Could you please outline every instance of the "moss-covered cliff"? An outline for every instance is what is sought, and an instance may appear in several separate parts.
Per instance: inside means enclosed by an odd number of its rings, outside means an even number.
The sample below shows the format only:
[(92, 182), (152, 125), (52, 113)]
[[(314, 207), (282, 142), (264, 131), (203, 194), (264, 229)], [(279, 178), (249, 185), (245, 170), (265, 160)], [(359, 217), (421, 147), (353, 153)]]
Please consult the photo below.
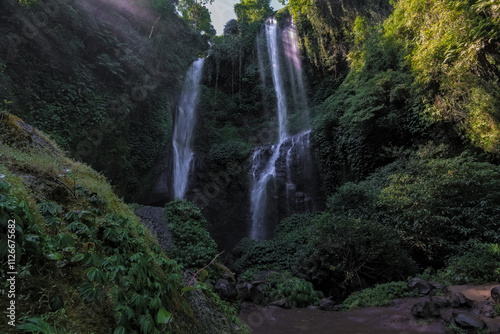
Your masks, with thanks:
[(206, 39), (187, 25), (176, 13), (174, 5), (169, 1), (123, 1), (119, 2), (87, 0), (82, 1), (44, 0), (23, 3), (13, 0), (5, 0), (0, 5), (0, 109), (6, 109), (49, 134), (71, 156), (89, 164), (106, 175), (116, 187), (121, 196), (131, 199), (147, 190), (152, 180), (151, 169), (172, 136), (172, 112), (185, 71), (200, 51), (207, 50)]

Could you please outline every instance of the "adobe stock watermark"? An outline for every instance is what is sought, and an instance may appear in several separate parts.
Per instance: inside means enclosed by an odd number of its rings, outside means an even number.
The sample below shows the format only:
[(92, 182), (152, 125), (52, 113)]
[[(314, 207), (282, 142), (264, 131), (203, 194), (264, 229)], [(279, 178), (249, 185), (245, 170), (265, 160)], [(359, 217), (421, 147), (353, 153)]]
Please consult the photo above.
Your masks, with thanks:
[(260, 327), (264, 325), (266, 321), (273, 320), (273, 316), (274, 312), (279, 308), (275, 307), (266, 307), (258, 305), (255, 305), (257, 309), (249, 313), (243, 320), (250, 328), (254, 329)]
[(7, 311), (8, 325), (15, 327), (16, 323), (16, 306), (16, 282), (17, 278), (16, 257), (16, 219), (9, 219), (7, 223), (7, 256), (6, 269), (7, 277), (6, 281), (7, 291), (3, 290), (1, 292), (2, 295), (7, 295), (8, 303)]

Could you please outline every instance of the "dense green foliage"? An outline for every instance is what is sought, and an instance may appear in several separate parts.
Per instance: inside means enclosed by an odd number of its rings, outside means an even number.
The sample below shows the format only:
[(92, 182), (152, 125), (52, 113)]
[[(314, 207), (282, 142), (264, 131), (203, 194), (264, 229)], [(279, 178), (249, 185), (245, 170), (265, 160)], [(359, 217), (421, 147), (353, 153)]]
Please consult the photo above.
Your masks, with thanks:
[(403, 60), (403, 55), (394, 40), (383, 36), (377, 29), (369, 29), (360, 24), (357, 42), (350, 54), (350, 58), (353, 68), (336, 92), (316, 109), (318, 116), (315, 122), (314, 134), (320, 149), (326, 184), (328, 192), (346, 181), (357, 181), (365, 177), (376, 168), (384, 165), (392, 160), (382, 150), (387, 146), (408, 146), (418, 142), (429, 129), (429, 125), (419, 117), (423, 109), (422, 103), (416, 94), (412, 76)]
[(306, 307), (310, 305), (318, 305), (323, 295), (320, 291), (316, 291), (312, 283), (296, 277), (287, 277), (287, 275), (283, 275), (275, 274), (275, 277), (271, 277), (266, 284), (266, 288), (263, 292), (264, 298), (266, 298), (270, 301), (277, 301), (282, 299), (286, 299), (285, 307)]
[(498, 152), (498, 131), (500, 90), (498, 84), (500, 77), (500, 22), (498, 14), (498, 5), (493, 1), (425, 1), (404, 0), (396, 2), (394, 13), (384, 25), (387, 35), (397, 39), (403, 44), (407, 55), (407, 60), (416, 76), (416, 80), (424, 87), (422, 93), (426, 106), (426, 116), (435, 121), (449, 121), (455, 124), (462, 135), (475, 145), (487, 151)]
[(309, 69), (316, 78), (313, 82), (319, 84), (318, 80), (330, 75), (341, 76), (347, 71), (346, 57), (355, 37), (353, 33), (354, 22), (357, 16), (366, 16), (370, 22), (380, 22), (388, 13), (390, 8), (388, 0), (351, 1), (339, 1), (289, 0), (287, 8), (293, 18), (299, 32), (299, 42), (305, 58), (311, 66)]
[[(180, 0), (178, 8), (182, 15), (183, 19), (192, 25), (196, 31), (199, 31), (208, 36), (213, 38), (216, 34), (215, 28), (211, 25), (211, 19), (209, 10), (204, 5), (204, 1), (199, 2), (195, 0)], [(206, 1), (208, 2), (214, 2), (213, 1)]]
[(371, 288), (365, 289), (360, 292), (355, 292), (342, 302), (347, 309), (354, 309), (360, 307), (385, 306), (389, 306), (391, 301), (398, 298), (411, 297), (417, 296), (419, 294), (407, 288), (407, 282), (400, 281), (398, 282), (393, 282), (382, 284), (378, 284)]
[(184, 200), (177, 200), (172, 202), (167, 203), (164, 210), (165, 221), (168, 225), (172, 240), (173, 245), (169, 248), (169, 255), (180, 264), (187, 268), (194, 269), (199, 269), (210, 263), (217, 253), (217, 246), (214, 240), (210, 236), (207, 230), (207, 223), (199, 208), (192, 203)]
[(312, 224), (315, 216), (311, 214), (297, 215), (284, 219), (277, 228), (274, 239), (258, 242), (246, 238), (241, 240), (237, 246), (233, 249), (233, 254), (237, 259), (234, 265), (236, 270), (242, 272), (249, 268), (258, 268), (292, 272), (297, 273), (303, 259), (311, 250), (304, 247), (316, 233), (315, 225)]
[(24, 9), (13, 0), (5, 0), (0, 4), (1, 20), (0, 31), (0, 101), (9, 101), (8, 110), (51, 135), (63, 149), (79, 160), (87, 162), (110, 178), (122, 196), (138, 198), (150, 186), (152, 167), (171, 137), (172, 125), (171, 109), (187, 68), (199, 51), (207, 48), (206, 39), (194, 31), (176, 14), (174, 4), (165, 0), (151, 0), (139, 5), (131, 1), (129, 5), (120, 7), (98, 1), (39, 1)]
[(443, 281), (452, 284), (480, 284), (484, 282), (497, 282), (500, 278), (500, 250), (498, 244), (484, 244), (476, 243), (466, 252), (460, 255), (456, 255), (450, 258), (447, 266), (437, 272), (437, 277)]
[(479, 257), (483, 248), (471, 247), (471, 241), (498, 243), (500, 186), (499, 167), (490, 163), (476, 161), (467, 153), (449, 158), (443, 146), (424, 146), (417, 152), (400, 152), (396, 161), (378, 170), (362, 182), (343, 184), (328, 200), (329, 210), (317, 215), (296, 216), (283, 220), (279, 226), (273, 239), (260, 242), (244, 240), (234, 249), (236, 269), (252, 268), (284, 270), (311, 281), (325, 292), (344, 295), (353, 289), (379, 282), (404, 279), (429, 266), (440, 268), (450, 261), (450, 277), (469, 275), (471, 281), (498, 279), (496, 255), (484, 253), (483, 265), (476, 273), (461, 263), (475, 263), (470, 259)]

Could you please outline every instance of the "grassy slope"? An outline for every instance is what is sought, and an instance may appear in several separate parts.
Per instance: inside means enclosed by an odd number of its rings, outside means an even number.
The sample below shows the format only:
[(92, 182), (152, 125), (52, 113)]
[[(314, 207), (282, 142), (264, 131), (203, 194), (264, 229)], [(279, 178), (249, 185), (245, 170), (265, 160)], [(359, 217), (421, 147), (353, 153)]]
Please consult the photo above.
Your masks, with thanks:
[[(12, 115), (1, 113), (0, 118), (0, 220), (3, 234), (8, 219), (16, 219), (17, 262), (16, 301), (17, 324), (25, 323), (28, 318), (43, 318), (54, 332), (75, 333), (104, 333), (116, 328), (121, 332), (159, 333), (162, 327), (155, 318), (161, 308), (172, 311), (184, 285), (180, 267), (163, 253), (157, 243), (126, 204), (118, 198), (104, 176), (85, 165), (67, 158), (59, 148), (43, 134)], [(174, 318), (172, 332), (183, 333), (238, 332), (239, 326), (233, 327), (236, 314), (207, 288), (203, 293), (209, 297), (206, 303), (213, 315), (201, 320), (189, 303), (183, 300)], [(7, 267), (6, 254), (2, 253), (1, 273), (3, 278)], [(8, 298), (2, 298), (0, 305), (3, 310), (7, 308)], [(1, 323), (0, 332), (8, 332), (11, 328)], [(226, 310), (216, 321), (217, 308)]]

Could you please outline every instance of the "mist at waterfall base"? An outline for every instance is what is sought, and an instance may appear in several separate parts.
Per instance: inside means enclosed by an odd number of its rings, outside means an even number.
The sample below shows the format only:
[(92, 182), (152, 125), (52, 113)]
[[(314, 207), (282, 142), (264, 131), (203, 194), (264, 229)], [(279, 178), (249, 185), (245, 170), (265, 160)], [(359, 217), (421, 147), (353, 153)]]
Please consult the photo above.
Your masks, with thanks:
[[(253, 154), (251, 171), (252, 183), (250, 194), (250, 205), (251, 221), (249, 237), (255, 240), (263, 240), (271, 238), (277, 225), (282, 219), (297, 213), (305, 213), (317, 210), (318, 199), (321, 195), (319, 187), (319, 172), (311, 149), (309, 117), (305, 87), (302, 76), (302, 70), (295, 26), (290, 19), (282, 30), (273, 17), (266, 21), (263, 31), (257, 39), (258, 54), (260, 59), (262, 86), (266, 86), (268, 81), (272, 82), (275, 94), (276, 115), (278, 126), (276, 144), (269, 144), (257, 149)], [(271, 72), (271, 81), (265, 76)], [(266, 65), (270, 70), (266, 71)]]

